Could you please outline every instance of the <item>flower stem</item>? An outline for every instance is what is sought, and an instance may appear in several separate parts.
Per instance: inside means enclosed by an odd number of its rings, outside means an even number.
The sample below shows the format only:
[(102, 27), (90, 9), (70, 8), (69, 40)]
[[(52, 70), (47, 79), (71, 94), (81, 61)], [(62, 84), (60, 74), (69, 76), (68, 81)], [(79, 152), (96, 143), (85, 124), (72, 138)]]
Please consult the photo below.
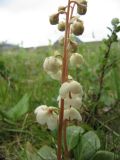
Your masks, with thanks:
[[(64, 47), (64, 52), (63, 61), (62, 76), (62, 82), (63, 84), (66, 80), (67, 82), (68, 76), (68, 48), (67, 50), (68, 45), (69, 29), (68, 31), (69, 26), (69, 22), (70, 6), (70, 0), (68, 0), (68, 4), (66, 18), (66, 25), (65, 32)], [(61, 160), (62, 156), (62, 136), (63, 124), (64, 108), (64, 99), (61, 99), (61, 103), (59, 115), (59, 120), (58, 135), (58, 147), (57, 156), (57, 160)]]

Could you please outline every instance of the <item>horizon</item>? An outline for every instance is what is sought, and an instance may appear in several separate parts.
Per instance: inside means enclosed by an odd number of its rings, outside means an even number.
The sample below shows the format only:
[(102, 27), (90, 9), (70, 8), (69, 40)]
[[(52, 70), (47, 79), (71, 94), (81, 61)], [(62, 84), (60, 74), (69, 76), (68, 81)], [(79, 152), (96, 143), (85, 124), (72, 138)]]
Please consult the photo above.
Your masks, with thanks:
[[(0, 0), (0, 17), (1, 21), (0, 32), (0, 42), (5, 41), (9, 43), (22, 45), (25, 47), (34, 47), (39, 46), (48, 45), (50, 41), (53, 43), (61, 36), (64, 34), (60, 32), (59, 32), (56, 27), (57, 26), (51, 26), (49, 23), (49, 16), (54, 13), (57, 9), (59, 5), (64, 5), (67, 0), (61, 0), (60, 2), (55, 0), (51, 0), (53, 2), (50, 8), (48, 4), (49, 0), (46, 0), (41, 2), (38, 0)], [(92, 0), (88, 0), (88, 11), (85, 17), (81, 15), (81, 19), (84, 21), (85, 31), (82, 36), (79, 36), (80, 39), (85, 42), (94, 41), (100, 41), (104, 38), (106, 37), (109, 32), (106, 28), (107, 26), (111, 27), (111, 20), (116, 17), (120, 19), (120, 9), (119, 11), (120, 1), (118, 0), (109, 0), (103, 1), (105, 0), (98, 1)], [(120, 37), (120, 33), (118, 36)]]

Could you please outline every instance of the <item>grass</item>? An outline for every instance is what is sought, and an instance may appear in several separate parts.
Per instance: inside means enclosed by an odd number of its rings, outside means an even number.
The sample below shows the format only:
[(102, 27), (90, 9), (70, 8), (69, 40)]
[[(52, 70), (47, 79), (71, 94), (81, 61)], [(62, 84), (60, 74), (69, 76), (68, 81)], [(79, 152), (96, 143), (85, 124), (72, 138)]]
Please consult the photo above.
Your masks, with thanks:
[[(54, 145), (51, 133), (40, 127), (35, 121), (35, 117), (33, 112), (36, 107), (42, 104), (45, 104), (51, 106), (57, 106), (57, 102), (56, 100), (58, 95), (60, 84), (56, 81), (51, 79), (43, 70), (42, 64), (46, 56), (53, 54), (53, 49), (48, 47), (44, 48), (30, 49), (20, 49), (13, 51), (6, 51), (6, 53), (0, 53), (0, 62), (3, 62), (5, 67), (7, 77), (9, 77), (9, 80), (5, 80), (4, 78), (0, 76), (0, 110), (6, 112), (16, 105), (26, 92), (30, 96), (29, 103), (29, 112), (23, 116), (13, 124), (1, 115), (0, 116), (0, 159), (13, 160), (26, 160), (26, 145), (28, 141), (37, 148), (40, 148), (43, 144)], [(106, 70), (106, 75), (104, 81), (104, 87), (103, 91), (102, 96), (99, 102), (99, 117), (93, 117), (92, 122), (87, 123), (87, 127), (93, 127), (97, 132), (102, 142), (103, 148), (118, 153), (120, 152), (120, 135), (120, 124), (119, 126), (120, 118), (120, 106), (119, 102), (120, 98), (120, 65), (119, 61), (120, 57), (119, 50), (120, 52), (120, 42), (113, 44), (111, 51), (111, 55), (108, 64), (115, 64)], [(83, 55), (85, 60), (85, 64), (81, 66), (77, 72), (74, 68), (70, 68), (70, 72), (72, 76), (79, 77), (79, 80), (83, 86), (85, 94), (84, 99), (84, 106), (87, 110), (88, 114), (94, 104), (94, 97), (98, 90), (98, 77), (102, 60), (104, 54), (105, 46), (100, 42), (93, 42), (89, 43), (81, 44), (79, 48), (79, 52)], [(92, 125), (95, 119), (96, 126)], [(105, 108), (110, 109), (109, 111), (104, 111)]]

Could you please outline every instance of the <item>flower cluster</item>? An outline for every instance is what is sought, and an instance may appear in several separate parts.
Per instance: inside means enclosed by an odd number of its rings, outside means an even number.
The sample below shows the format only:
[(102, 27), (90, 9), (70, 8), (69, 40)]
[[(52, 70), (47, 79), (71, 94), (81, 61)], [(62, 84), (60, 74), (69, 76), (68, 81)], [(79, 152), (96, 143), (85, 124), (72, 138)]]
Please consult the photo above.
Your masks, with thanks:
[[(62, 75), (64, 60), (64, 54), (66, 53), (59, 53), (58, 51), (53, 54), (55, 55), (46, 58), (43, 64), (43, 68), (44, 70), (51, 78), (59, 81), (62, 82), (60, 89), (59, 88), (58, 105), (60, 107), (49, 107), (45, 105), (42, 105), (36, 108), (35, 111), (37, 122), (41, 124), (42, 125), (47, 125), (48, 129), (53, 130), (56, 128), (59, 122), (58, 121), (59, 117), (58, 114), (61, 107), (61, 102), (63, 99), (64, 105), (63, 120), (71, 121), (76, 120), (81, 121), (82, 119), (80, 112), (80, 109), (82, 105), (83, 90), (81, 84), (73, 79), (72, 76), (68, 75), (67, 74), (67, 78), (65, 82), (62, 80)], [(82, 55), (78, 53), (77, 54), (78, 44), (73, 38), (73, 36), (78, 36), (83, 34), (84, 30), (84, 24), (82, 20), (80, 19), (79, 15), (83, 15), (86, 14), (87, 8), (87, 4), (86, 0), (71, 0), (69, 5), (71, 13), (71, 15), (68, 14), (68, 6), (62, 6), (58, 7), (58, 9), (57, 13), (53, 14), (49, 17), (49, 23), (53, 25), (57, 25), (58, 30), (63, 32), (64, 31), (68, 30), (68, 35), (59, 39), (59, 44), (62, 46), (66, 47), (67, 55), (67, 62), (73, 67), (80, 67), (81, 64), (85, 62)], [(77, 10), (78, 16), (73, 16), (73, 11), (76, 4), (77, 6)], [(66, 23), (67, 21), (63, 18), (64, 14), (68, 19), (68, 23)], [(65, 44), (65, 43), (67, 39), (67, 44)]]
[(61, 86), (59, 91), (59, 95), (58, 99), (59, 101), (59, 105), (60, 107), (60, 102), (61, 98), (64, 99), (64, 119), (71, 120), (77, 120), (81, 121), (82, 119), (80, 113), (76, 110), (80, 110), (80, 108), (82, 104), (82, 100), (83, 92), (81, 84), (76, 81), (72, 80), (67, 81), (69, 82), (64, 82)]

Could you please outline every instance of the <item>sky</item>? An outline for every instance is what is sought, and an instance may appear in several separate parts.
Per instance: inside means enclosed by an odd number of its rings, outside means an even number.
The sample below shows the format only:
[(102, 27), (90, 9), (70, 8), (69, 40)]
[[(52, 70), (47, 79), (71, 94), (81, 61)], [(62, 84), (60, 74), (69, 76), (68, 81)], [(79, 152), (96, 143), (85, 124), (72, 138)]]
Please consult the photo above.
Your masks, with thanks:
[[(0, 42), (6, 41), (9, 43), (13, 43), (17, 44), (22, 45), (25, 47), (30, 47), (44, 45), (48, 45), (49, 41), (55, 42), (60, 36), (64, 35), (64, 31), (63, 33), (58, 31), (56, 26), (50, 25), (49, 22), (49, 16), (54, 13), (56, 13), (58, 6), (65, 5), (67, 4), (67, 0), (0, 0)], [(82, 36), (78, 37), (83, 41), (87, 41), (100, 40), (102, 39), (109, 33), (106, 28), (107, 26), (111, 26), (110, 21), (111, 23), (111, 19), (116, 17), (120, 19), (120, 0), (88, 0), (88, 10), (86, 15), (80, 17), (84, 22), (85, 30)]]

